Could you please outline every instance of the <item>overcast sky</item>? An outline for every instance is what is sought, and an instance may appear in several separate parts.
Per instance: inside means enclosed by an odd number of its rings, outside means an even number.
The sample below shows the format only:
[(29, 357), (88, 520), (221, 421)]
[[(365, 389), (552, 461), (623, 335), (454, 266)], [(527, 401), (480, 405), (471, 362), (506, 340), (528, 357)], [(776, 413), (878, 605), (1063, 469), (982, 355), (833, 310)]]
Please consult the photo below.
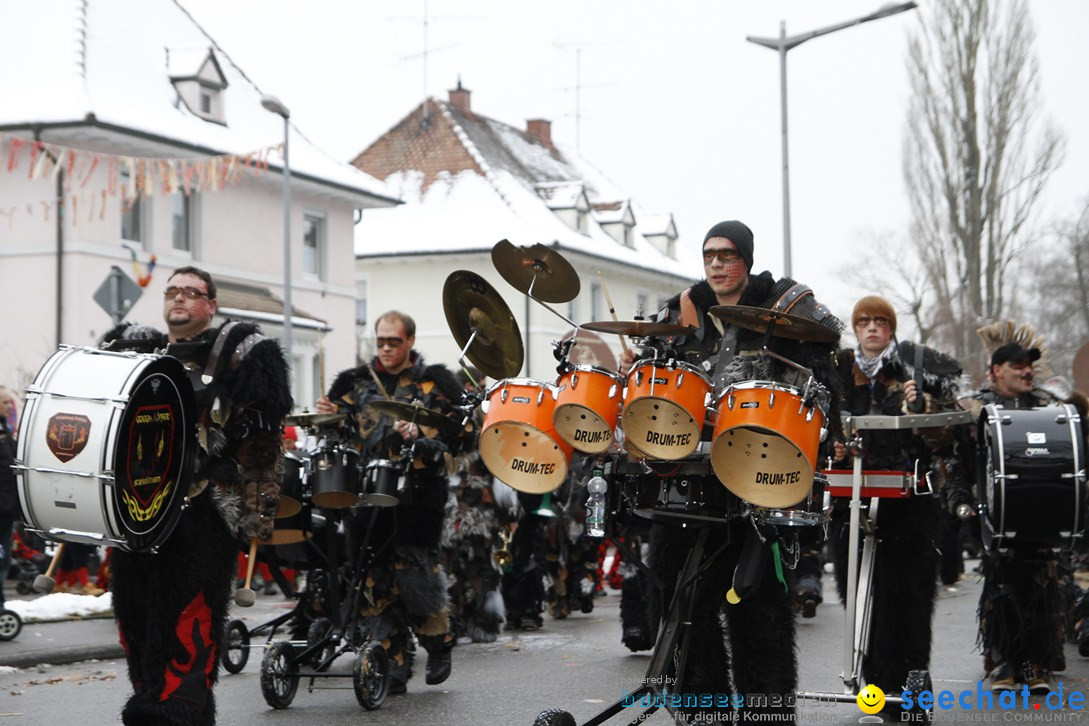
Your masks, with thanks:
[[(180, 1), (261, 89), (282, 99), (301, 131), (337, 158), (350, 159), (407, 114), (426, 94), (444, 98), (459, 78), (472, 93), (473, 110), (520, 128), (528, 117), (552, 119), (554, 141), (575, 146), (646, 210), (672, 212), (698, 277), (697, 250), (706, 229), (723, 218), (740, 218), (753, 228), (756, 241), (755, 267), (782, 274), (782, 222), (779, 65), (777, 52), (744, 41), (747, 35), (776, 36), (784, 19), (790, 36), (867, 14), (881, 6), (881, 0), (763, 0), (759, 2), (714, 0), (552, 0), (546, 3), (503, 0), (269, 0), (262, 2)], [(907, 102), (906, 39), (929, 4), (923, 0), (917, 10), (817, 38), (787, 53), (793, 276), (807, 283), (842, 316), (866, 292), (843, 282), (838, 273), (875, 234), (904, 235), (909, 217), (900, 162)], [(1039, 118), (1053, 120), (1067, 135), (1066, 162), (1051, 182), (1041, 220), (1072, 215), (1089, 193), (1089, 3), (1082, 0), (1030, 0), (1043, 85)]]

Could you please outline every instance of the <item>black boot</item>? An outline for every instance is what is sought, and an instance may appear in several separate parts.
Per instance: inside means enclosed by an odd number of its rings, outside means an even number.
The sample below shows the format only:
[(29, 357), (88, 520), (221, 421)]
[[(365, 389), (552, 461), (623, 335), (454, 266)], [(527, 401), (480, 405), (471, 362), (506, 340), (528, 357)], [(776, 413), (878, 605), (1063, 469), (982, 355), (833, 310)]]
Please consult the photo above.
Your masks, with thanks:
[(426, 665), (425, 674), (425, 682), (429, 685), (434, 685), (441, 684), (450, 676), (452, 668), (452, 653), (450, 647), (443, 650), (429, 653)]

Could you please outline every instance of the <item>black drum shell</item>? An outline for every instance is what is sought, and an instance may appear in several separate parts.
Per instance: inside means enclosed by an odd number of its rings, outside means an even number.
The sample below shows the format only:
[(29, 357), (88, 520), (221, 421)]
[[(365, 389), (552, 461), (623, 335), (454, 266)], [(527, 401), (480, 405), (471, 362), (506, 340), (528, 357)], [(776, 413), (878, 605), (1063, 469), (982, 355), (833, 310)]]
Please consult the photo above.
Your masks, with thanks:
[(361, 473), (359, 452), (346, 446), (319, 450), (312, 455), (309, 479), (313, 505), (320, 508), (339, 509), (349, 508), (359, 502), (361, 491)]
[(366, 503), (371, 505), (383, 507), (396, 506), (399, 502), (405, 479), (402, 467), (388, 460), (378, 459), (368, 462), (363, 472), (363, 496)]
[[(980, 415), (978, 432), (980, 445), (977, 478), (986, 518), (984, 539), (998, 545), (1008, 544), (1008, 540), (1057, 547), (1069, 545), (1073, 536), (1085, 527), (1086, 488), (1084, 479), (1074, 474), (1085, 469), (1085, 450), (1080, 419), (1071, 405), (1023, 409), (1007, 409), (988, 404)], [(1038, 442), (1029, 441), (1033, 434)]]

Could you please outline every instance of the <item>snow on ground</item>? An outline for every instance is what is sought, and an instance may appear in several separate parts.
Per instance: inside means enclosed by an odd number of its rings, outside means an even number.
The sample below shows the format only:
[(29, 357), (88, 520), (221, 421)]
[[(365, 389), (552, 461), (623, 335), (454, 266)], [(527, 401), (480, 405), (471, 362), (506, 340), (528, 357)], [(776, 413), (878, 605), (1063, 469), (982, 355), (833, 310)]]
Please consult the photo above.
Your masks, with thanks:
[(25, 623), (54, 621), (78, 617), (88, 617), (112, 614), (112, 593), (107, 592), (99, 596), (79, 595), (68, 593), (55, 593), (39, 597), (32, 600), (7, 600), (4, 607), (17, 613)]

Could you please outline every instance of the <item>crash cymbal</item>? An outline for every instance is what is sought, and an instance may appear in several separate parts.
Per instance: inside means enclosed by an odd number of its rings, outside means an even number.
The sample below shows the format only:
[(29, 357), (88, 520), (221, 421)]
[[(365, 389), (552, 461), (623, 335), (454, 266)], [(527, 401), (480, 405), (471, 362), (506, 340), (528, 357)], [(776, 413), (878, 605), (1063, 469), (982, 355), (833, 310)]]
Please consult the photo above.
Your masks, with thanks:
[(458, 422), (448, 417), (441, 412), (418, 405), (394, 400), (380, 400), (371, 401), (368, 406), (379, 413), (401, 420), (409, 421), (420, 425), (452, 431), (458, 429)]
[(734, 305), (722, 305), (709, 308), (708, 312), (726, 323), (757, 332), (765, 332), (774, 320), (773, 336), (803, 341), (827, 343), (836, 342), (840, 336), (838, 331), (805, 317), (758, 307)]
[(346, 419), (348, 414), (342, 413), (337, 413), (303, 412), (304, 413), (289, 415), (285, 418), (285, 422), (290, 425), (295, 425), (303, 427), (317, 427), (326, 426), (338, 423)]
[(471, 271), (456, 270), (447, 277), (443, 290), (443, 305), (448, 326), (460, 349), (464, 349), (475, 331), (477, 334), (464, 355), (485, 375), (498, 379), (516, 376), (523, 366), (524, 350), (517, 323), (505, 302), (496, 290), (481, 276)]
[(680, 325), (639, 320), (627, 321), (617, 320), (619, 321), (601, 321), (582, 324), (581, 329), (637, 337), (660, 336), (672, 336), (691, 332), (690, 328)]
[(532, 298), (543, 302), (554, 303), (569, 302), (579, 295), (581, 286), (579, 278), (573, 267), (554, 249), (538, 244), (528, 247), (517, 247), (504, 238), (492, 248), (492, 261), (497, 270), (505, 280), (522, 293), (529, 294), (532, 285)]

